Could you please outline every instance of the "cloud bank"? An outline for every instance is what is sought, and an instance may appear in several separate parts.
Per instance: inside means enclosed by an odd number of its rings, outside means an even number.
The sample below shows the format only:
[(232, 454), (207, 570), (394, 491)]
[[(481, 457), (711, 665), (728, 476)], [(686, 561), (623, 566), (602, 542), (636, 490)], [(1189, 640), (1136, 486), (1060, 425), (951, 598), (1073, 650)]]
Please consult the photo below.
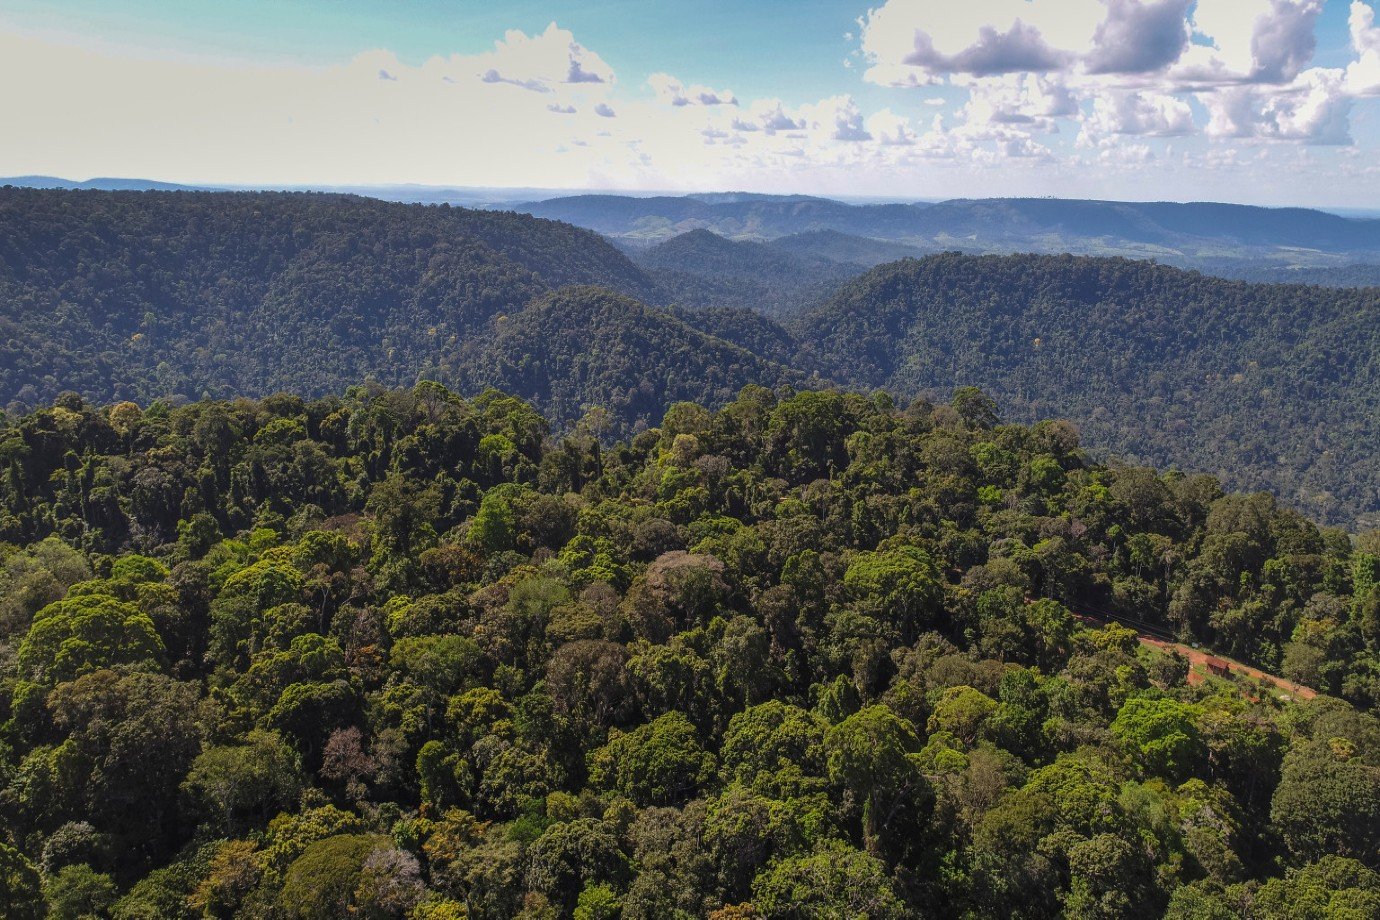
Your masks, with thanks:
[(716, 80), (697, 82), (672, 73), (618, 74), (602, 55), (555, 23), (534, 34), (509, 30), (485, 52), (407, 63), (385, 49), (370, 50), (330, 67), (199, 61), (134, 53), (52, 37), (0, 34), (0, 81), (29, 90), (0, 94), (1, 172), (149, 176), (183, 181), (258, 184), (420, 183), (570, 187), (797, 189), (833, 193), (1005, 194), (1039, 185), (1058, 193), (1095, 193), (1093, 173), (1124, 188), (1127, 175), (1169, 187), (1186, 175), (1237, 176), (1247, 190), (1252, 173), (1317, 170), (1313, 152), (1332, 148), (1332, 168), (1354, 180), (1376, 173), (1352, 132), (1356, 112), (1380, 98), (1380, 28), (1373, 3), (1353, 0), (1348, 7), (1349, 58), (1339, 66), (1315, 65), (1322, 0), (974, 0), (952, 5), (926, 0), (888, 0), (862, 17), (853, 36), (855, 69), (839, 71), (840, 92), (813, 100), (740, 95)]

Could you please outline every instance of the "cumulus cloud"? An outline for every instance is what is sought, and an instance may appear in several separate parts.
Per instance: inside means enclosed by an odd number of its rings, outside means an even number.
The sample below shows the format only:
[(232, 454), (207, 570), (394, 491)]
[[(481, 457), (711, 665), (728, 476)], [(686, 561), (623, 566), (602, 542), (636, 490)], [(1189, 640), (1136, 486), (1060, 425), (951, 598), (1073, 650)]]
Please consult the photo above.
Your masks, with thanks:
[(1099, 76), (1161, 73), (1179, 67), (1179, 80), (1214, 83), (1257, 82), (1286, 83), (1298, 75), (1313, 55), (1316, 43), (1315, 26), (1323, 0), (970, 0), (960, 5), (943, 5), (920, 0), (890, 0), (867, 16), (862, 29), (862, 50), (869, 63), (868, 78), (879, 83), (897, 85), (930, 85), (956, 75), (985, 76), (1012, 73), (1060, 73)]
[(1093, 74), (1141, 74), (1160, 70), (1177, 61), (1191, 41), (1191, 32), (1186, 17), (1193, 0), (1163, 0), (1159, 2), (1142, 2), (1138, 0), (1108, 0), (1106, 17), (1098, 26), (1094, 34), (1092, 47), (1084, 61), (1087, 71)]
[(908, 119), (893, 112), (889, 108), (878, 111), (866, 121), (868, 133), (876, 138), (881, 144), (889, 146), (912, 146), (918, 141), (918, 135), (913, 129)]
[[(887, 0), (864, 19), (857, 38), (867, 80), (889, 86), (936, 86), (931, 92), (898, 91), (884, 108), (842, 92), (814, 101), (750, 98), (664, 73), (622, 82), (601, 56), (554, 23), (535, 35), (509, 31), (487, 51), (408, 63), (381, 49), (333, 65), (312, 67), (163, 58), (62, 39), (0, 33), (0, 83), (42, 87), (42, 92), (0, 94), (0, 122), (6, 125), (0, 172), (148, 175), (175, 180), (297, 184), (401, 182), (531, 185), (534, 174), (555, 187), (756, 187), (774, 181), (826, 190), (829, 181), (888, 194), (924, 175), (924, 195), (957, 190), (947, 176), (985, 173), (966, 193), (1000, 194), (1021, 189), (1000, 185), (1014, 174), (1137, 171), (1188, 169), (1190, 153), (1169, 151), (1169, 139), (1188, 135), (1194, 170), (1241, 162), (1207, 155), (1241, 140), (1246, 150), (1292, 150), (1299, 144), (1348, 144), (1354, 100), (1380, 93), (1380, 37), (1373, 1), (1350, 4), (1352, 61), (1331, 69), (1311, 66), (1319, 0), (980, 0), (942, 6), (934, 0)], [(120, 137), (120, 145), (92, 145), (92, 137)]]
[(710, 106), (725, 105), (738, 105), (738, 100), (730, 90), (715, 90), (707, 86), (699, 85), (687, 86), (671, 75), (664, 73), (655, 73), (648, 78), (648, 83), (661, 103), (675, 107), (682, 107), (692, 105)]
[(518, 30), (510, 30), (497, 42), (493, 51), (473, 59), (452, 59), (477, 65), (483, 81), (489, 83), (507, 83), (538, 92), (553, 92), (560, 84), (605, 84), (614, 82), (614, 72), (597, 54), (583, 47), (569, 30), (562, 29), (553, 21), (543, 33), (530, 36)]
[(915, 31), (913, 49), (901, 59), (901, 63), (931, 73), (957, 73), (981, 76), (1021, 72), (1046, 72), (1063, 68), (1069, 56), (1050, 47), (1045, 41), (1039, 30), (1017, 19), (1005, 32), (988, 25), (980, 28), (976, 42), (955, 54), (947, 55), (937, 50), (932, 35), (922, 31)]
[(761, 99), (753, 102), (748, 109), (750, 119), (735, 119), (733, 125), (738, 130), (754, 131), (759, 129), (769, 135), (773, 135), (779, 132), (796, 131), (804, 128), (804, 124), (789, 115), (780, 99)]
[(871, 140), (872, 136), (865, 126), (864, 117), (853, 98), (846, 94), (825, 99), (816, 104), (802, 107), (801, 111), (806, 125), (813, 129), (824, 133), (833, 140), (855, 142)]
[(1352, 100), (1342, 90), (1345, 77), (1342, 70), (1312, 69), (1302, 74), (1296, 82), (1285, 88), (1264, 91), (1248, 86), (1228, 87), (1202, 98), (1211, 116), (1207, 130), (1214, 137), (1296, 140), (1325, 145), (1350, 144), (1349, 116)]
[(1131, 135), (1167, 137), (1191, 134), (1196, 130), (1190, 106), (1184, 100), (1170, 95), (1150, 92), (1119, 91), (1101, 94), (1096, 98), (1091, 116), (1083, 123), (1086, 135)]
[(1186, 50), (1178, 66), (1170, 70), (1170, 78), (1183, 86), (1196, 86), (1253, 83), (1286, 83), (1292, 81), (1311, 59), (1316, 47), (1315, 23), (1322, 9), (1322, 0), (1198, 0), (1189, 24), (1198, 40)]
[(1346, 68), (1346, 88), (1352, 94), (1358, 96), (1380, 96), (1380, 28), (1376, 24), (1376, 11), (1370, 6), (1357, 0), (1351, 4), (1349, 15), (1349, 28), (1352, 46), (1358, 58)]
[[(951, 86), (967, 92), (967, 101), (958, 112), (970, 136), (1020, 133), (1027, 137), (1057, 133), (1063, 119), (1078, 122), (1080, 143), (1097, 145), (1118, 136), (1169, 137), (1206, 131), (1210, 136), (1339, 144), (1350, 143), (1349, 117), (1354, 97), (1380, 95), (1380, 34), (1370, 2), (1352, 0), (1349, 26), (1356, 60), (1340, 71), (1312, 67), (1323, 0), (973, 0), (953, 6), (922, 0), (888, 0), (861, 20), (860, 52), (867, 63), (866, 80), (892, 87)], [(1194, 99), (1208, 115), (1206, 126), (1195, 124)]]

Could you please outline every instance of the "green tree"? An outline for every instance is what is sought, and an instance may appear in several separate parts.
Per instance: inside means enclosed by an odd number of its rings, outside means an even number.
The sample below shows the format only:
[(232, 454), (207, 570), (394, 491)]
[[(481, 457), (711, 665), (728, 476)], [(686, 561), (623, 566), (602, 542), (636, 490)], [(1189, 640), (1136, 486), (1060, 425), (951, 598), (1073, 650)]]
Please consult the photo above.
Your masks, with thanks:
[(896, 832), (895, 826), (927, 795), (927, 785), (913, 755), (921, 748), (913, 727), (884, 705), (874, 705), (862, 709), (831, 728), (824, 738), (829, 778), (844, 790), (846, 810), (861, 821), (862, 837), (870, 853), (877, 854), (883, 837)]
[(900, 899), (882, 862), (835, 840), (822, 842), (811, 852), (781, 860), (758, 876), (753, 885), (753, 906), (768, 920), (822, 920), (845, 917), (861, 920), (900, 920), (909, 914)]
[(17, 849), (0, 842), (0, 910), (5, 916), (20, 920), (39, 920), (45, 913), (41, 878), (32, 864)]
[(18, 651), (18, 667), (21, 673), (33, 680), (52, 683), (73, 679), (91, 671), (123, 664), (158, 665), (163, 658), (164, 647), (151, 619), (133, 605), (103, 594), (86, 594), (51, 604), (38, 612)]
[(644, 805), (669, 803), (686, 799), (713, 774), (714, 758), (699, 743), (694, 726), (680, 712), (670, 712), (629, 732), (615, 734), (606, 745), (589, 755), (590, 780), (597, 785), (615, 790)]
[(1196, 724), (1198, 714), (1194, 708), (1167, 698), (1134, 697), (1126, 701), (1111, 724), (1112, 735), (1122, 747), (1148, 771), (1172, 780), (1181, 780), (1196, 773), (1207, 754)]

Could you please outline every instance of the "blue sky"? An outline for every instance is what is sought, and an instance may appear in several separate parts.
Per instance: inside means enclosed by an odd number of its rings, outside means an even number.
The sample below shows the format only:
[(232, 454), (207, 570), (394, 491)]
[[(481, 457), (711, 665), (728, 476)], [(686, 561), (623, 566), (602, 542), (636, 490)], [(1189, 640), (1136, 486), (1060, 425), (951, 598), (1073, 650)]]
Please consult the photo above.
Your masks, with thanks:
[(1380, 207), (1380, 34), (1373, 0), (932, 0), (700, 2), (474, 2), (470, 0), (222, 0), (212, 3), (160, 0), (0, 0), (0, 79), (25, 90), (0, 99), (9, 139), (0, 143), (0, 174), (143, 175), (177, 181), (265, 184), (390, 183), (663, 189), (743, 188), (899, 197), (1023, 194), (1133, 198), (1222, 198), (1263, 203)]

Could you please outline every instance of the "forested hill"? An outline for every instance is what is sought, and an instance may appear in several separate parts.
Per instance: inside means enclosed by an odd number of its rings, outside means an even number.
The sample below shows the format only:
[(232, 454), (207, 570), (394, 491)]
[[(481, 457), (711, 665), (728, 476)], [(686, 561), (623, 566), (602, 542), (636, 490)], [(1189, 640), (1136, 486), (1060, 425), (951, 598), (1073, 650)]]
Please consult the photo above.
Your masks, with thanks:
[(431, 378), (470, 394), (492, 385), (518, 392), (564, 427), (598, 404), (610, 411), (609, 433), (649, 426), (676, 400), (721, 405), (744, 385), (816, 385), (826, 381), (944, 399), (957, 385), (981, 386), (1016, 421), (1055, 416), (1073, 420), (1098, 454), (1217, 474), (1233, 488), (1265, 489), (1325, 521), (1365, 527), (1380, 510), (1380, 419), (1380, 290), (1235, 283), (1145, 262), (1062, 256), (934, 256), (884, 265), (845, 283), (858, 270), (816, 254), (842, 244), (836, 234), (796, 239), (803, 249), (725, 240), (700, 230), (638, 254), (645, 269), (590, 231), (514, 213), (402, 205), (338, 195), (168, 192), (128, 193), (2, 189), (0, 193), (0, 406), (19, 413), (69, 390), (96, 402), (265, 395), (279, 390), (321, 396), (363, 379), (400, 385)]
[(662, 302), (690, 308), (739, 308), (779, 317), (791, 315), (829, 299), (845, 281), (860, 273), (860, 266), (801, 251), (797, 253), (771, 244), (742, 240), (731, 240), (707, 230), (692, 230), (649, 248), (630, 252), (630, 257), (656, 282)]
[(1139, 461), (1219, 474), (1236, 488), (1272, 490), (1295, 506), (1346, 524), (1380, 509), (1380, 457), (1372, 447), (1380, 437), (1380, 290), (1236, 283), (1132, 260), (1041, 256), (975, 257), (948, 254), (880, 266), (846, 287), (834, 301), (801, 319), (796, 335), (831, 375), (856, 386), (884, 387), (901, 394), (947, 393), (957, 386), (978, 385), (995, 397), (1009, 418), (1027, 420), (1052, 416), (1073, 419), (1095, 449)]
[[(500, 321), (492, 337), (476, 338), (456, 354), (452, 365), (441, 366), (441, 378), (454, 380), (468, 393), (494, 386), (534, 402), (563, 430), (578, 421), (594, 405), (609, 412), (610, 431), (624, 430), (632, 420), (656, 420), (671, 404), (685, 400), (718, 407), (728, 402), (750, 383), (772, 387), (805, 383), (808, 376), (772, 361), (771, 342), (760, 336), (747, 336), (738, 345), (728, 339), (746, 327), (778, 328), (751, 312), (712, 335), (717, 323), (701, 324), (698, 314), (672, 315), (598, 287), (569, 287), (539, 299), (523, 311)], [(788, 360), (794, 357), (782, 346), (773, 355)], [(762, 348), (761, 355), (747, 348)]]
[(33, 404), (69, 389), (100, 399), (212, 394), (262, 394), (285, 388), (308, 394), (332, 393), (359, 379), (411, 382), (495, 316), (521, 309), (531, 298), (559, 285), (595, 283), (650, 299), (654, 288), (641, 271), (598, 235), (568, 225), (510, 213), (402, 205), (338, 195), (258, 193), (75, 192), (0, 188), (0, 404)]
[[(138, 920), (557, 920), (853, 920), (1160, 920), (1369, 920), (1380, 914), (1380, 538), (1322, 529), (1263, 495), (1224, 494), (1213, 479), (1090, 463), (1068, 424), (1002, 425), (982, 394), (964, 389), (950, 404), (897, 407), (885, 396), (749, 389), (719, 412), (684, 402), (632, 441), (602, 445), (589, 424), (558, 440), (528, 404), (492, 391), (470, 401), (429, 382), (401, 391), (361, 385), (340, 396), (95, 407), (73, 396), (0, 425), (0, 917)], [(1087, 612), (1145, 620), (1318, 689), (1306, 702), (1240, 675), (1225, 679), (1138, 643), (1132, 630), (1080, 620)]]

